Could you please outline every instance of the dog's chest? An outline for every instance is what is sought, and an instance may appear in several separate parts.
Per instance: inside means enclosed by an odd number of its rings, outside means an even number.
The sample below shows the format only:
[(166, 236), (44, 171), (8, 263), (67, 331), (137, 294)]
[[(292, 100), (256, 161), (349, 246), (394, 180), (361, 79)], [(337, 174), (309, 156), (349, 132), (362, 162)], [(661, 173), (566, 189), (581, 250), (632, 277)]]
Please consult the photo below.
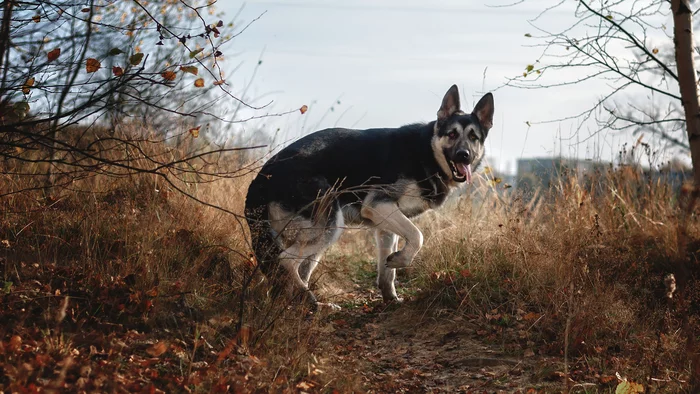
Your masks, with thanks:
[(419, 215), (427, 210), (437, 208), (444, 202), (446, 195), (437, 191), (429, 184), (425, 185), (421, 185), (417, 182), (411, 182), (405, 184), (402, 192), (397, 200), (397, 204), (402, 213), (410, 217)]

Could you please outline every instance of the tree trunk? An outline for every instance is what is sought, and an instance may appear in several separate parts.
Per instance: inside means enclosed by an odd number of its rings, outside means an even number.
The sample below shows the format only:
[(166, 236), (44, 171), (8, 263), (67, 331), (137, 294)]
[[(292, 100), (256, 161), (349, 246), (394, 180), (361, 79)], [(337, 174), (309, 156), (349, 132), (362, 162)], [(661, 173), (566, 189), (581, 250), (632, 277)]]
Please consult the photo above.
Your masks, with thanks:
[(696, 188), (700, 187), (700, 103), (698, 99), (698, 94), (696, 70), (694, 62), (694, 47), (692, 25), (692, 13), (690, 7), (689, 0), (671, 0), (674, 23), (674, 37), (675, 51), (680, 90), (684, 111), (694, 173), (694, 183)]
[[(672, 0), (671, 5), (674, 22), (674, 40), (677, 71), (681, 96), (685, 114), (686, 124), (693, 168), (694, 187), (683, 219), (679, 224), (679, 247), (687, 242), (687, 220), (692, 214), (697, 199), (700, 194), (700, 103), (698, 99), (697, 75), (694, 60), (694, 46), (692, 26), (692, 14), (689, 0)], [(695, 330), (689, 322), (689, 316), (685, 315), (683, 329), (687, 340), (686, 353), (691, 365), (690, 392), (700, 392), (700, 358), (695, 339)], [(687, 274), (688, 269), (679, 265), (678, 270)], [(685, 248), (678, 248), (681, 254), (685, 253)], [(683, 278), (682, 282), (686, 282), (687, 278)]]
[[(4, 64), (6, 53), (10, 48), (10, 37), (11, 21), (12, 9), (14, 4), (11, 0), (7, 0), (1, 5), (3, 10), (2, 21), (0, 28), (0, 71), (2, 71), (2, 83), (0, 84), (2, 96), (7, 92), (4, 91), (7, 87), (5, 83), (6, 69), (9, 66)], [(6, 97), (0, 97), (0, 99), (6, 99)]]

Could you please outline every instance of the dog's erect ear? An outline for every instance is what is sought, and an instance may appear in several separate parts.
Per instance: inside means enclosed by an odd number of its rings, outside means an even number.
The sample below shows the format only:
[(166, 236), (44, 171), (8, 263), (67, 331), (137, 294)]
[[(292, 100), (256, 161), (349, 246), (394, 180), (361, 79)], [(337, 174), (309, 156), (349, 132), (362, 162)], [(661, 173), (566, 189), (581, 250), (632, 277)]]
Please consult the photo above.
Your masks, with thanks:
[(493, 125), (494, 105), (494, 101), (492, 93), (487, 93), (481, 98), (475, 107), (472, 113), (474, 115), (479, 119), (480, 124), (485, 131), (488, 131)]
[(445, 120), (456, 112), (461, 110), (460, 106), (460, 102), (458, 89), (456, 85), (452, 85), (445, 95), (442, 102), (441, 106), (437, 113), (438, 122), (441, 122)]

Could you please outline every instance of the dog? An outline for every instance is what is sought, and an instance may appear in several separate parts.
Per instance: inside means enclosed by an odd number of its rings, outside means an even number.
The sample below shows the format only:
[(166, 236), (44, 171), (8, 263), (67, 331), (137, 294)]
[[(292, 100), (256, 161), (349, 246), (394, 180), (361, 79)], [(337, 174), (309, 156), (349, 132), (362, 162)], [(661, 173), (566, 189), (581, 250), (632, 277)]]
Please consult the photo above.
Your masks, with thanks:
[[(245, 204), (245, 214), (250, 228), (253, 250), (259, 266), (266, 277), (286, 281), (289, 292), (304, 292), (313, 305), (319, 304), (309, 288), (309, 279), (325, 250), (337, 241), (346, 226), (364, 226), (374, 229), (377, 246), (377, 285), (385, 302), (400, 301), (395, 288), (396, 269), (408, 267), (423, 245), (423, 234), (409, 219), (442, 205), (452, 190), (464, 183), (471, 183), (474, 172), (484, 157), (485, 141), (493, 124), (494, 104), (492, 93), (488, 93), (481, 98), (471, 113), (461, 111), (458, 88), (454, 84), (444, 96), (435, 121), (396, 128), (383, 128), (360, 130), (333, 128), (318, 131), (301, 138), (280, 151), (265, 163), (249, 187)], [(398, 250), (398, 236), (405, 240), (404, 249)]]

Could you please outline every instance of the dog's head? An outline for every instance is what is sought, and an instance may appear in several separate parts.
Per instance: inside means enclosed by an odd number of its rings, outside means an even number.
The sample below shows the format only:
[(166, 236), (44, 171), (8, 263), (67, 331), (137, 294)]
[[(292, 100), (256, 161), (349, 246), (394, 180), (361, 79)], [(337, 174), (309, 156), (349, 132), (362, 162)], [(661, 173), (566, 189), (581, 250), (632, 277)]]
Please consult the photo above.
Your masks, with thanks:
[(432, 140), (432, 146), (435, 156), (443, 171), (456, 182), (471, 182), (472, 170), (477, 168), (484, 155), (484, 142), (493, 124), (494, 104), (492, 93), (488, 93), (481, 98), (471, 113), (467, 114), (461, 110), (459, 94), (457, 86), (453, 85), (447, 92), (437, 113), (437, 120), (434, 127), (434, 134)]

